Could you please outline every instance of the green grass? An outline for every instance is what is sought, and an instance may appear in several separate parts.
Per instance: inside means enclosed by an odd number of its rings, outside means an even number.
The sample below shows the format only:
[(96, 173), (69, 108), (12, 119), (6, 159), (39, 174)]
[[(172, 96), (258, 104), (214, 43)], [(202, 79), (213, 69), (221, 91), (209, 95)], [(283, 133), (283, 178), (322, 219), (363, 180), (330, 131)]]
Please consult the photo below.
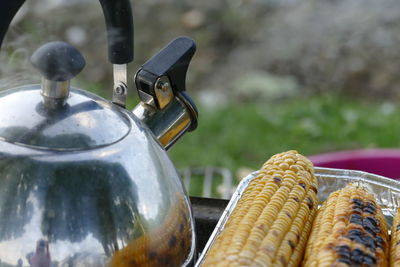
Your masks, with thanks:
[(172, 159), (178, 168), (187, 167), (194, 167), (215, 166), (228, 168), (235, 173), (239, 167), (259, 168), (264, 161), (274, 154), (291, 149), (295, 149), (304, 154), (309, 155), (324, 152), (346, 149), (383, 147), (400, 147), (400, 113), (397, 107), (391, 104), (368, 103), (355, 99), (348, 99), (332, 96), (316, 96), (309, 98), (298, 98), (272, 103), (259, 103), (235, 104), (216, 110), (207, 110), (200, 107), (199, 127), (196, 131), (186, 134), (169, 152)]
[[(400, 109), (395, 105), (388, 102), (381, 103), (339, 96), (333, 94), (309, 97), (295, 97), (282, 101), (257, 103), (253, 102), (241, 103), (234, 101), (229, 105), (219, 109), (208, 110), (204, 107), (199, 106), (199, 126), (194, 132), (188, 133), (176, 144), (169, 151), (170, 156), (177, 168), (200, 167), (213, 166), (227, 168), (236, 174), (238, 169), (243, 167), (257, 170), (271, 155), (291, 149), (295, 149), (306, 155), (339, 150), (366, 148), (391, 148), (400, 147)], [(82, 87), (99, 94), (108, 99), (112, 92), (104, 92), (96, 85), (78, 84)], [(192, 179), (195, 194), (200, 194), (198, 191), (203, 179)], [(127, 102), (130, 110), (140, 101), (131, 95)]]

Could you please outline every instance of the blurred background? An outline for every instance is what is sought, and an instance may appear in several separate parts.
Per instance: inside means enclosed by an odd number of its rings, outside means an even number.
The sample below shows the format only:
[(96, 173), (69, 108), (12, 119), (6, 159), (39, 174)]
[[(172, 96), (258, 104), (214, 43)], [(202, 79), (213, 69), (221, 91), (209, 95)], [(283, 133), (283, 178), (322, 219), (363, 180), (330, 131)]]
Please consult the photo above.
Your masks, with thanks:
[[(169, 152), (176, 166), (184, 173), (194, 169), (201, 175), (205, 172), (228, 173), (235, 183), (250, 171), (259, 168), (271, 155), (294, 148), (305, 155), (341, 150), (368, 148), (400, 148), (400, 114), (398, 104), (400, 100), (400, 6), (396, 0), (223, 0), (216, 1), (160, 0), (133, 0), (133, 10), (135, 25), (135, 60), (130, 67), (132, 80), (135, 72), (144, 62), (175, 37), (182, 35), (191, 36), (197, 43), (197, 50), (188, 72), (187, 89), (198, 105), (200, 115), (198, 129), (182, 138)], [(39, 83), (40, 77), (29, 64), (29, 57), (42, 43), (58, 40), (67, 41), (80, 49), (87, 61), (87, 66), (74, 82), (76, 86), (110, 99), (112, 90), (112, 65), (107, 61), (105, 24), (99, 3), (94, 0), (41, 0), (27, 2), (12, 24), (0, 53), (0, 84), (2, 89), (30, 83)], [(138, 102), (135, 88), (131, 87), (129, 98), (129, 108), (133, 108)], [(227, 189), (214, 187), (212, 195)], [(195, 182), (190, 192), (199, 193)]]

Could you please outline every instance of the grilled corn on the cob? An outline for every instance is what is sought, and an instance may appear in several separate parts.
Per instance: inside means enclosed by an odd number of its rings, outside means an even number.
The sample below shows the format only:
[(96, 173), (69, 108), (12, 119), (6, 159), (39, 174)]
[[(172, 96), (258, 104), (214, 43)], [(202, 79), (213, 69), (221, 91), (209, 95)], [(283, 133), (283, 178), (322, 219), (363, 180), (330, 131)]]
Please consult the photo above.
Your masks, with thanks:
[(393, 224), (391, 230), (391, 240), (390, 259), (390, 265), (393, 266), (400, 266), (400, 208), (398, 208), (393, 220)]
[(305, 258), (302, 265), (306, 267), (343, 266), (388, 266), (388, 237), (387, 226), (384, 217), (380, 208), (377, 204), (374, 196), (362, 186), (351, 184), (342, 189), (332, 193), (324, 203), (318, 213), (313, 225), (311, 233), (306, 249)]
[(312, 163), (296, 151), (289, 151), (274, 156), (263, 165), (258, 175), (249, 185), (225, 225), (223, 232), (219, 235), (207, 254), (203, 266), (297, 266), (301, 260), (312, 223), (318, 205), (317, 194), (317, 184)]

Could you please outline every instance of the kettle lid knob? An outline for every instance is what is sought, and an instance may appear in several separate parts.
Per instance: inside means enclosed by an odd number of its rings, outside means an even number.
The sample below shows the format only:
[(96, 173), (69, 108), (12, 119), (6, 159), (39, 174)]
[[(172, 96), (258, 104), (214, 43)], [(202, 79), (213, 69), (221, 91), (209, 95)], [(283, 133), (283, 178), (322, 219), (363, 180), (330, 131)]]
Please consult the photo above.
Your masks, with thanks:
[(64, 42), (57, 41), (48, 43), (42, 46), (35, 51), (31, 57), (31, 62), (35, 68), (39, 70), (43, 76), (42, 81), (42, 93), (46, 106), (54, 108), (64, 105), (65, 102), (69, 95), (70, 87), (70, 79), (79, 74), (86, 64), (85, 60), (79, 51), (74, 47)]
[(31, 62), (33, 66), (39, 70), (44, 78), (51, 81), (66, 81), (71, 79), (80, 73), (86, 64), (85, 60), (79, 51), (74, 47), (65, 42), (57, 41), (55, 42), (50, 42), (45, 44), (39, 48), (32, 54), (31, 58)]

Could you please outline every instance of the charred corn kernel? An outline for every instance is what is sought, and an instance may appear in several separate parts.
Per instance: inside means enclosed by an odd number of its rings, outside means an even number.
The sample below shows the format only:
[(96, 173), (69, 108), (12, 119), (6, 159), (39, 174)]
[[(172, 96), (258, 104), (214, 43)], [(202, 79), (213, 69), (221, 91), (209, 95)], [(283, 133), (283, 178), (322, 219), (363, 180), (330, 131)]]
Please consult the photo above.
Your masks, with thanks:
[(186, 202), (183, 196), (177, 195), (176, 203), (172, 205), (166, 216), (163, 224), (158, 228), (151, 232), (147, 233), (132, 241), (125, 247), (114, 253), (111, 262), (111, 267), (127, 267), (134, 266), (141, 267), (164, 266), (181, 266), (190, 253), (192, 236), (189, 222), (188, 221), (189, 215), (185, 206)]
[(208, 252), (202, 266), (296, 266), (300, 263), (318, 204), (317, 193), (317, 184), (312, 163), (296, 151), (289, 151), (271, 157), (262, 167), (258, 174), (247, 187), (221, 232)]
[(351, 184), (342, 189), (332, 193), (324, 203), (318, 212), (313, 224), (311, 233), (306, 248), (305, 257), (303, 261), (303, 267), (348, 266), (388, 266), (388, 262), (389, 242), (387, 225), (381, 209), (376, 202), (374, 195), (361, 185), (355, 185)]
[(391, 239), (390, 258), (390, 266), (400, 266), (400, 208), (398, 208), (393, 220), (393, 224), (391, 230)]

